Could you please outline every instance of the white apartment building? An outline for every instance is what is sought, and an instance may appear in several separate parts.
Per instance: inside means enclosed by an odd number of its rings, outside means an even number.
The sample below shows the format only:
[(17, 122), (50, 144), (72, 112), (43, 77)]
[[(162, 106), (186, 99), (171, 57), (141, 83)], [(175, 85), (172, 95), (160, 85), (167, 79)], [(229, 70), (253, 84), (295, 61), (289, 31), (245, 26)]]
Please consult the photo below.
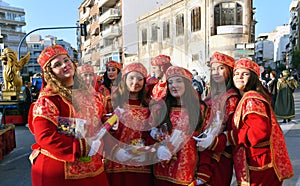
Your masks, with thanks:
[[(1, 0), (0, 1), (0, 34), (3, 40), (4, 49), (5, 48), (10, 48), (15, 51), (18, 52), (18, 47), (19, 43), (25, 35), (27, 33), (23, 32), (22, 27), (26, 25), (25, 18), (25, 13), (24, 9), (10, 6), (9, 4)], [(25, 41), (20, 50), (21, 52), (21, 56), (24, 56), (27, 52), (26, 47), (26, 45)]]
[(27, 65), (24, 66), (23, 71), (23, 76), (32, 76), (32, 75), (37, 73), (41, 73), (41, 69), (39, 63), (38, 65), (37, 59), (40, 54), (45, 47), (50, 46), (54, 44), (58, 44), (62, 46), (67, 50), (69, 54), (72, 59), (76, 58), (76, 55), (74, 58), (74, 50), (71, 46), (71, 44), (65, 41), (60, 39), (58, 41), (57, 37), (49, 35), (42, 38), (42, 36), (38, 34), (31, 34), (27, 40), (28, 51), (30, 51), (30, 59)]
[(138, 35), (136, 21), (139, 16), (158, 6), (163, 2), (168, 0), (152, 1), (130, 0), (84, 0), (79, 8), (79, 24), (85, 23), (87, 26), (87, 37), (80, 37), (81, 49), (81, 63), (89, 63), (94, 66), (94, 68), (97, 73), (101, 73), (105, 71), (105, 65), (110, 59), (124, 64), (137, 61)]
[(253, 20), (253, 7), (252, 0), (233, 0), (229, 1), (225, 0), (170, 0), (162, 5), (140, 16), (137, 21), (138, 27), (138, 59), (144, 63), (150, 69), (149, 59), (160, 54), (170, 55), (172, 64), (184, 67), (190, 70), (195, 69), (202, 75), (208, 76), (208, 63), (212, 54), (216, 51), (223, 52), (236, 58), (240, 57), (235, 48), (237, 43), (254, 43), (254, 32), (255, 20)]
[(285, 24), (287, 25), (277, 26), (276, 29), (269, 33), (261, 33), (257, 39), (256, 38), (255, 49), (255, 59), (258, 64), (263, 66), (266, 67), (270, 67), (275, 70), (276, 66), (277, 65), (282, 64), (286, 62), (286, 48), (289, 43), (289, 35), (290, 31), (289, 29), (289, 25)]
[[(22, 27), (26, 25), (25, 20), (25, 14), (24, 9), (19, 8), (10, 6), (9, 4), (1, 0), (0, 1), (0, 52), (2, 52), (4, 48), (10, 48), (15, 51), (18, 52), (18, 47), (20, 40), (24, 37), (26, 33), (22, 31)], [(24, 56), (27, 52), (26, 47), (26, 43), (24, 42), (20, 49), (21, 56)], [(2, 65), (0, 65), (0, 81), (2, 81)]]
[(267, 66), (267, 64), (274, 62), (274, 42), (269, 40), (268, 37), (268, 33), (263, 33), (259, 35), (260, 36), (256, 39), (255, 46), (255, 61), (261, 66)]

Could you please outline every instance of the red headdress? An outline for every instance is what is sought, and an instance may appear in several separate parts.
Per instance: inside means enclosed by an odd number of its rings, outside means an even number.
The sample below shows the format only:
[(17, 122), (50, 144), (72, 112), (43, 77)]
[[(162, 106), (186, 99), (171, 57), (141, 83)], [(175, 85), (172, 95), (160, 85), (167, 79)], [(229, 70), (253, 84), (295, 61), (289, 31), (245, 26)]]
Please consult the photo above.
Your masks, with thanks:
[(63, 47), (60, 45), (51, 45), (53, 46), (48, 46), (42, 51), (37, 60), (40, 65), (42, 68), (42, 70), (45, 70), (45, 68), (50, 61), (59, 55), (68, 55), (68, 51)]
[(260, 74), (260, 68), (258, 64), (251, 60), (246, 58), (242, 58), (238, 60), (235, 63), (234, 67), (234, 71), (238, 68), (244, 68), (254, 72), (259, 78)]
[(147, 71), (143, 64), (135, 62), (135, 63), (128, 64), (128, 65), (123, 68), (122, 73), (122, 78), (127, 74), (130, 72), (135, 71), (141, 73), (146, 79), (147, 75)]
[(94, 73), (94, 69), (92, 65), (87, 64), (83, 64), (85, 65), (80, 66), (79, 69), (80, 74), (87, 73)]
[(210, 62), (210, 66), (212, 63), (216, 63), (215, 62), (224, 64), (232, 68), (233, 68), (235, 62), (234, 58), (233, 58), (230, 56), (219, 52), (215, 52), (211, 58)]
[(170, 63), (170, 57), (166, 55), (159, 55), (153, 58), (151, 58), (151, 65), (154, 66), (160, 66)]
[(120, 70), (122, 69), (122, 65), (119, 63), (115, 61), (110, 61), (106, 63), (106, 69), (108, 69), (110, 67), (114, 67)]
[(168, 79), (175, 76), (179, 76), (185, 78), (191, 82), (192, 82), (192, 75), (187, 69), (180, 67), (176, 66), (173, 66), (169, 67), (166, 73), (166, 79)]

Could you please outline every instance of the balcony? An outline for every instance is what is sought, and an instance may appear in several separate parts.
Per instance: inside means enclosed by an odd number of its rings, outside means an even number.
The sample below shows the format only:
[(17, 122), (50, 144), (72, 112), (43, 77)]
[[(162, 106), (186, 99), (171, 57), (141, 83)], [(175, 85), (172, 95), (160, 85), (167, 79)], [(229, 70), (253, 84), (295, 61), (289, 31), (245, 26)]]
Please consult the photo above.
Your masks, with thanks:
[(104, 6), (107, 7), (113, 7), (117, 2), (117, 0), (99, 0), (98, 5), (99, 8)]
[(118, 47), (113, 44), (111, 45), (106, 46), (102, 49), (101, 50), (101, 55), (105, 55), (115, 52), (120, 52), (122, 48), (120, 47)]
[(80, 16), (81, 20), (85, 21), (88, 20), (90, 12), (90, 10), (91, 9), (87, 8), (85, 13), (81, 12), (80, 11)]
[(104, 30), (103, 32), (102, 30), (102, 37), (106, 39), (111, 39), (117, 37), (121, 35), (121, 31), (119, 30), (121, 30), (119, 26), (110, 26), (109, 28)]
[(120, 19), (121, 15), (120, 17), (120, 13), (119, 9), (117, 9), (111, 8), (100, 16), (99, 21), (100, 24), (108, 24), (112, 22), (117, 19)]
[(222, 26), (218, 26), (217, 28), (217, 32), (218, 36), (220, 34), (243, 34), (245, 29), (245, 26), (241, 25), (226, 25)]

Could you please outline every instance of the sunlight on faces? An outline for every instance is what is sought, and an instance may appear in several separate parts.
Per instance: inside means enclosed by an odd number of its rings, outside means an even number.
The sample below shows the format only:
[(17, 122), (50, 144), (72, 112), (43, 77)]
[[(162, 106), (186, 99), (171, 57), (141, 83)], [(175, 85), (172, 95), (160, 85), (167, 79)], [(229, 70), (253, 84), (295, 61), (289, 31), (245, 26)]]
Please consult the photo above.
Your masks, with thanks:
[(51, 59), (50, 66), (51, 68), (53, 73), (61, 82), (67, 86), (72, 85), (73, 85), (73, 77), (75, 73), (75, 69), (74, 65), (71, 60), (67, 55), (59, 55), (52, 60)]
[(250, 76), (250, 70), (242, 68), (239, 68), (234, 71), (233, 80), (234, 84), (238, 90), (243, 91), (244, 91), (245, 88), (249, 80)]
[(108, 67), (107, 71), (107, 75), (110, 80), (115, 80), (117, 78), (118, 72), (117, 68), (113, 67)]
[(179, 98), (184, 94), (185, 90), (185, 85), (182, 77), (175, 76), (170, 78), (169, 78), (167, 82), (168, 82), (168, 87), (171, 95), (176, 98)]
[(212, 79), (217, 83), (219, 83), (224, 82), (225, 78), (225, 73), (226, 69), (225, 65), (221, 63), (218, 63), (214, 62), (216, 63), (212, 63), (211, 67), (211, 71)]
[(142, 90), (144, 83), (144, 78), (142, 74), (138, 72), (134, 71), (127, 73), (126, 82), (127, 90), (128, 88), (129, 92), (136, 93)]

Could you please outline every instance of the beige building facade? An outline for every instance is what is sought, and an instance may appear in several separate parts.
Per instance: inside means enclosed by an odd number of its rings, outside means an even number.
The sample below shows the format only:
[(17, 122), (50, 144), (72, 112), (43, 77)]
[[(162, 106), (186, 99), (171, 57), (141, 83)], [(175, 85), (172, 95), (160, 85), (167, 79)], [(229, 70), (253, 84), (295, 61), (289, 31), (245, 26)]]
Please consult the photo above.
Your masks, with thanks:
[(253, 5), (252, 0), (171, 0), (139, 17), (137, 21), (138, 29), (138, 59), (144, 63), (150, 69), (149, 61), (151, 57), (161, 54), (170, 55), (172, 64), (184, 67), (190, 70), (195, 69), (202, 75), (207, 75), (208, 69), (207, 65), (212, 55), (215, 51), (223, 52), (236, 58), (240, 57), (236, 50), (236, 44), (241, 43), (253, 43), (255, 35), (254, 31), (255, 25), (255, 20), (253, 20)]

